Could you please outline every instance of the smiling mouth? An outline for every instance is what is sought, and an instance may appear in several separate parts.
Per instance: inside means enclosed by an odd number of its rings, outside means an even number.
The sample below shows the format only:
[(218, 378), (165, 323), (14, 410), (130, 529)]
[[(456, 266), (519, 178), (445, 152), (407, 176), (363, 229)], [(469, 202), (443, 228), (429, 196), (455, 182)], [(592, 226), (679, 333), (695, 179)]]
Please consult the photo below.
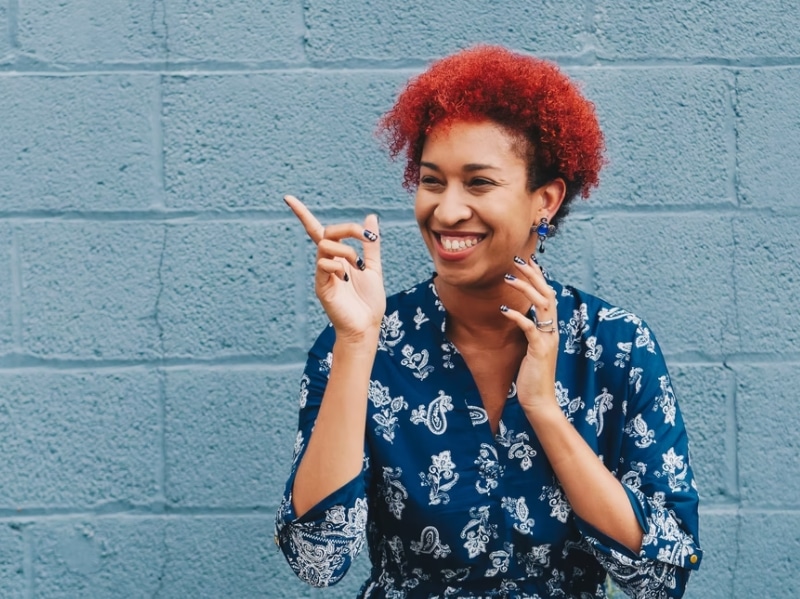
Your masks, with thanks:
[(435, 233), (435, 235), (441, 247), (447, 252), (457, 253), (473, 247), (479, 244), (486, 236), (475, 235), (465, 236), (451, 236)]

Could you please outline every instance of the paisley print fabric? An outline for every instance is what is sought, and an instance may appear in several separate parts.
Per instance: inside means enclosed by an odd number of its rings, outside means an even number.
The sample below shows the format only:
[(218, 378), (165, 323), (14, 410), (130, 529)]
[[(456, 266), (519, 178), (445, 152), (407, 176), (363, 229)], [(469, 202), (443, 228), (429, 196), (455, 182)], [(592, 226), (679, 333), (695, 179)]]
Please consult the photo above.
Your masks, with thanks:
[(632, 598), (673, 598), (682, 596), (689, 572), (700, 564), (702, 552), (698, 545), (698, 498), (689, 458), (686, 432), (667, 370), (653, 333), (639, 317), (573, 288), (549, 281), (557, 293), (561, 351), (557, 363), (556, 399), (568, 419), (625, 488), (645, 534), (640, 552), (634, 554), (575, 516), (511, 387), (496, 435), (492, 433), (478, 390), (463, 359), (446, 335), (446, 314), (431, 280), (389, 299), (369, 388), (364, 467), (360, 475), (297, 519), (290, 497), (295, 471), (312, 430), (330, 370), (334, 331), (328, 326), (312, 347), (300, 386), (300, 417), (292, 469), (276, 521), (276, 540), (297, 576), (315, 586), (327, 586), (338, 582), (366, 544), (374, 568), (358, 595), (362, 599), (528, 598), (603, 598), (606, 573)]

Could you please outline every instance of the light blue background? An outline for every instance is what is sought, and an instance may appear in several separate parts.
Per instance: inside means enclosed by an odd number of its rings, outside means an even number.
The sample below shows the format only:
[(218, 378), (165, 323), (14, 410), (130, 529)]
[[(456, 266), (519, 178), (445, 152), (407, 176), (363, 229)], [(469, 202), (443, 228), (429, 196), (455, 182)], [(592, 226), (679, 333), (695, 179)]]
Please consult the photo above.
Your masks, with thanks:
[(593, 199), (577, 208), (546, 254), (545, 263), (560, 278), (636, 311), (653, 325), (668, 359), (690, 431), (702, 498), (703, 568), (689, 581), (689, 598), (800, 597), (800, 335), (798, 301), (800, 294), (800, 7), (788, 0), (533, 1), (245, 0), (0, 0), (0, 596), (5, 598), (220, 597), (352, 598), (367, 566), (364, 558), (339, 587), (316, 591), (296, 581), (272, 542), (272, 523), (293, 444), (298, 381), (307, 347), (323, 323), (311, 286), (313, 252), (280, 199), (288, 191), (301, 197), (326, 221), (359, 218), (372, 209), (382, 216), (388, 290), (396, 291), (428, 274), (427, 256), (414, 227), (410, 198), (400, 187), (401, 164), (390, 164), (373, 138), (373, 126), (402, 83), (431, 59), (478, 41), (500, 43), (559, 62), (595, 102), (607, 137), (610, 164)]

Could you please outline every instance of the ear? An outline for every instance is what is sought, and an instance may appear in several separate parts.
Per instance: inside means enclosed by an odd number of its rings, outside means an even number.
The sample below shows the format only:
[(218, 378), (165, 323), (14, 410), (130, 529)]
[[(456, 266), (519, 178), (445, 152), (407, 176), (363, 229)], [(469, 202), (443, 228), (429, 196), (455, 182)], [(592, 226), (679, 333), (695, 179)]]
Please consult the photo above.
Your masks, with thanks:
[(532, 192), (532, 197), (533, 217), (532, 222), (537, 223), (543, 218), (551, 220), (558, 211), (564, 199), (566, 192), (566, 184), (562, 178), (556, 178), (541, 186)]

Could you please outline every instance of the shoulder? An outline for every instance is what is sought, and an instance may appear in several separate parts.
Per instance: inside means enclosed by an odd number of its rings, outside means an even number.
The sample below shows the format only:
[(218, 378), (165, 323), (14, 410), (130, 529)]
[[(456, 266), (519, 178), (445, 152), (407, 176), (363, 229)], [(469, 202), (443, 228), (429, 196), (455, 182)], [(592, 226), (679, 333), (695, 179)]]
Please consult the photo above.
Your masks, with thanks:
[(559, 332), (563, 335), (565, 353), (585, 353), (585, 349), (597, 353), (599, 347), (614, 348), (629, 355), (633, 352), (653, 356), (660, 354), (655, 335), (644, 320), (629, 309), (615, 305), (601, 298), (571, 286), (563, 285), (551, 281), (558, 299)]

